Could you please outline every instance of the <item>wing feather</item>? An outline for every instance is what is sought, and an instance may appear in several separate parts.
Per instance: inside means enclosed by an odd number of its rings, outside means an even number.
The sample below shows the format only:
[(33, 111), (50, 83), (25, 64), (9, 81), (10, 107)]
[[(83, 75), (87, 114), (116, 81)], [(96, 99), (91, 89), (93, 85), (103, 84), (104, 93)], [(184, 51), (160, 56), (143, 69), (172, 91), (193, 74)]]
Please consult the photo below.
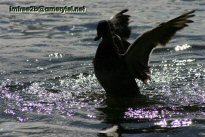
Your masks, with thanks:
[(110, 19), (110, 21), (114, 28), (115, 33), (121, 37), (121, 38), (125, 38), (125, 39), (129, 38), (131, 31), (131, 30), (128, 25), (129, 25), (129, 21), (130, 15), (125, 15), (124, 12), (125, 14), (128, 10), (129, 9), (125, 9), (115, 15)]
[(173, 37), (176, 32), (182, 29), (187, 26), (188, 26), (188, 23), (192, 23), (193, 21), (188, 18), (194, 17), (193, 16), (194, 10), (193, 10), (166, 22), (162, 23), (158, 26), (155, 28), (151, 30), (146, 32), (137, 38), (134, 42), (128, 49), (124, 55), (125, 59), (126, 62), (129, 68), (135, 77), (145, 82), (149, 79), (150, 79), (149, 62), (149, 57), (152, 51), (156, 46), (160, 44), (165, 46), (166, 43)]

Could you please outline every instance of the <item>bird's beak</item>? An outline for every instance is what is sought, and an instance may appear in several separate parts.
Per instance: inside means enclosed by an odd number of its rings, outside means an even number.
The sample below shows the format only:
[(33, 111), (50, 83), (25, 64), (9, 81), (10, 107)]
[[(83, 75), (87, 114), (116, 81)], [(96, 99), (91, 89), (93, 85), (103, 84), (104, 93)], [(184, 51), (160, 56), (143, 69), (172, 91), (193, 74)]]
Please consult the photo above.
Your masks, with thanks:
[(97, 35), (94, 39), (94, 41), (96, 41), (100, 39), (101, 37)]
[(100, 33), (98, 32), (97, 31), (97, 35), (94, 39), (94, 41), (96, 41), (100, 39), (101, 37)]

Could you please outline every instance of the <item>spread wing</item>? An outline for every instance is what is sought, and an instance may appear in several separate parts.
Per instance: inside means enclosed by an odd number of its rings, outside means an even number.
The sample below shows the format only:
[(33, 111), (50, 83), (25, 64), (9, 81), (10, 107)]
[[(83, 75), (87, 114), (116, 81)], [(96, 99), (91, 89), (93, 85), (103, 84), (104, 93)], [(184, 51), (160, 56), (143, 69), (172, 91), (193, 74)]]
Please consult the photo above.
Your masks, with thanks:
[(114, 28), (114, 32), (119, 36), (122, 38), (126, 38), (125, 39), (129, 38), (131, 31), (132, 30), (128, 27), (129, 23), (129, 20), (130, 16), (128, 15), (123, 14), (129, 10), (127, 9), (125, 9), (115, 15), (110, 19), (110, 21), (112, 24)]
[(123, 10), (112, 17), (111, 18), (109, 21), (110, 25), (110, 29), (113, 34), (113, 39), (116, 46), (119, 54), (124, 54), (127, 50), (130, 45), (130, 43), (125, 39), (128, 39), (130, 35), (131, 31), (130, 27), (127, 25), (129, 25), (129, 21), (130, 15), (125, 15), (124, 13), (128, 11), (128, 9), (125, 9)]
[(165, 45), (172, 37), (178, 31), (182, 29), (187, 26), (188, 23), (192, 23), (193, 21), (188, 18), (194, 17), (193, 16), (194, 10), (193, 10), (171, 20), (167, 22), (165, 22), (161, 24), (157, 27), (151, 30), (146, 32), (137, 38), (134, 42), (128, 49), (124, 55), (126, 63), (128, 64), (128, 66), (136, 78), (142, 80), (145, 84), (148, 79), (150, 79), (149, 62), (149, 57), (152, 51), (158, 44)]

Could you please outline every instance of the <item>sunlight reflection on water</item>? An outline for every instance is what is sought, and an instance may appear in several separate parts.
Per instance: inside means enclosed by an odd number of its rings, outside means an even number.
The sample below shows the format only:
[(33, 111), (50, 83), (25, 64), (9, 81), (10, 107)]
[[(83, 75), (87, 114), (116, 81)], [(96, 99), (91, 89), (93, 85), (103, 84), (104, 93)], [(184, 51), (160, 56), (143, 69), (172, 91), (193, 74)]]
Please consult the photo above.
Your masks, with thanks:
[[(148, 0), (138, 1), (134, 0), (126, 1), (114, 1), (107, 3), (109, 1), (76, 1), (72, 0), (66, 1), (39, 1), (23, 0), (13, 1), (1, 0), (0, 3), (1, 10), (0, 33), (0, 79), (0, 136), (43, 136), (47, 137), (56, 136), (62, 137), (69, 136), (73, 137), (86, 136), (100, 136), (98, 130), (110, 132), (107, 128), (117, 130), (109, 136), (185, 136), (192, 137), (193, 135), (202, 137), (205, 135), (204, 131), (205, 107), (205, 89), (204, 85), (205, 81), (204, 50), (204, 1), (186, 0), (166, 0), (152, 1)], [(141, 89), (141, 93), (147, 97), (140, 100), (134, 99), (123, 100), (123, 96), (116, 102), (112, 99), (115, 105), (110, 105), (106, 101), (107, 98), (103, 89), (99, 84), (93, 73), (93, 67), (92, 62), (98, 43), (93, 41), (96, 34), (96, 23), (102, 19), (108, 19), (123, 8), (128, 8), (131, 16), (131, 21), (130, 26), (132, 30), (130, 41), (131, 42), (143, 32), (159, 24), (159, 21), (165, 21), (169, 18), (172, 18), (188, 10), (196, 9), (196, 16), (193, 18), (194, 22), (190, 26), (176, 34), (166, 47), (157, 49), (153, 52), (150, 64), (152, 73), (151, 75), (152, 79), (147, 86), (140, 82), (138, 84)], [(8, 12), (8, 7), (13, 4), (26, 5), (55, 5), (84, 5), (88, 7), (87, 13), (82, 15), (76, 14), (12, 14)], [(105, 111), (99, 109), (103, 107)]]
[(138, 109), (128, 108), (128, 111), (124, 113), (124, 118), (129, 119), (151, 119), (158, 122), (154, 122), (154, 125), (157, 125), (162, 127), (171, 128), (179, 127), (190, 126), (192, 124), (192, 120), (191, 119), (183, 118), (172, 118), (175, 117), (178, 115), (183, 115), (182, 113), (172, 108), (173, 110), (171, 111), (167, 109), (171, 109), (169, 108), (148, 108)]

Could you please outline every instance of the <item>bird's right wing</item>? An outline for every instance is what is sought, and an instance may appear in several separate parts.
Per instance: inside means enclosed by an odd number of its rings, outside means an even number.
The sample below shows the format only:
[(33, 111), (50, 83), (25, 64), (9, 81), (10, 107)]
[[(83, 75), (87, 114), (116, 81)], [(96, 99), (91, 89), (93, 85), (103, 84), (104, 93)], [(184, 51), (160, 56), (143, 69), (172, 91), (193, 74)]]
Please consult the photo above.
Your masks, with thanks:
[(145, 82), (149, 79), (150, 79), (149, 64), (149, 57), (153, 49), (159, 44), (164, 45), (172, 38), (177, 31), (182, 29), (187, 26), (187, 22), (188, 23), (194, 22), (188, 18), (193, 17), (194, 10), (193, 10), (166, 22), (165, 22), (161, 24), (157, 27), (151, 30), (146, 32), (139, 37), (134, 42), (128, 49), (124, 55), (125, 59), (126, 62), (129, 68), (135, 77)]

